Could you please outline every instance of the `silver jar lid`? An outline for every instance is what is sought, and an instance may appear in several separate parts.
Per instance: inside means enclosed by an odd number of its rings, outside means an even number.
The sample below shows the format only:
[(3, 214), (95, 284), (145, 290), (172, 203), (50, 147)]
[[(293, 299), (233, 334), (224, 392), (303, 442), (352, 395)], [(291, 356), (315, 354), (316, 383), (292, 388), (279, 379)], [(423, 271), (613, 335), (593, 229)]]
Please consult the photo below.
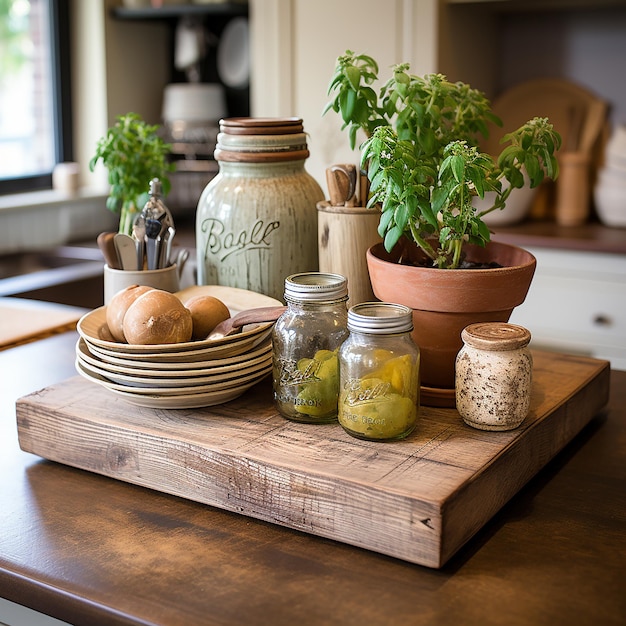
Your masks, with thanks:
[(384, 302), (366, 302), (352, 306), (348, 312), (348, 330), (358, 332), (374, 334), (391, 334), (409, 332), (413, 330), (413, 322), (412, 309), (404, 305)]
[(330, 302), (346, 300), (348, 296), (347, 283), (347, 279), (343, 276), (338, 274), (314, 272), (293, 274), (285, 279), (285, 299), (289, 301), (304, 302)]

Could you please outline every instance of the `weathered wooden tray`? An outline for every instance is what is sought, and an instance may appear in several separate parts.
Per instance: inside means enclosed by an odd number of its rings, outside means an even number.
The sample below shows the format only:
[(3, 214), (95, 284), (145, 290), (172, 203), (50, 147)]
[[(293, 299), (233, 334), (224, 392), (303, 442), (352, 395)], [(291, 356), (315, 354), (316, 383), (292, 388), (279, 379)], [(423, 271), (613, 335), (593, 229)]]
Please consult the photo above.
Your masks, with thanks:
[(478, 431), (464, 425), (455, 409), (422, 408), (418, 429), (405, 441), (392, 443), (363, 442), (346, 435), (339, 425), (302, 425), (286, 421), (273, 410), (270, 383), (263, 382), (228, 404), (204, 409), (164, 410), (136, 407), (78, 376), (22, 398), (16, 403), (18, 432), (22, 449), (50, 460), (364, 548), (430, 567), (440, 567), (604, 407), (608, 399), (610, 369), (608, 362), (587, 358), (535, 352), (534, 380), (530, 415), (518, 430), (500, 433)]

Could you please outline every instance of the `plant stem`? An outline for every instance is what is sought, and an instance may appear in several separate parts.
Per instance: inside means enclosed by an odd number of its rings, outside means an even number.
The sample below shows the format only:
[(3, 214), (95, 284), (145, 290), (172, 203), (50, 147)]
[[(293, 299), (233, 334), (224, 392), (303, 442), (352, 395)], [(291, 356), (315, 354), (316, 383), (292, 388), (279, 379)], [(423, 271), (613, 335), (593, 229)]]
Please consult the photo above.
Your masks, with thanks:
[(422, 249), (431, 260), (436, 261), (437, 255), (435, 251), (425, 238), (421, 237), (420, 233), (415, 227), (413, 223), (410, 223), (410, 228), (411, 232), (416, 244)]
[(132, 229), (134, 222), (135, 216), (138, 212), (135, 206), (131, 204), (131, 206), (122, 207), (121, 212), (119, 228), (119, 232), (127, 234), (132, 236)]

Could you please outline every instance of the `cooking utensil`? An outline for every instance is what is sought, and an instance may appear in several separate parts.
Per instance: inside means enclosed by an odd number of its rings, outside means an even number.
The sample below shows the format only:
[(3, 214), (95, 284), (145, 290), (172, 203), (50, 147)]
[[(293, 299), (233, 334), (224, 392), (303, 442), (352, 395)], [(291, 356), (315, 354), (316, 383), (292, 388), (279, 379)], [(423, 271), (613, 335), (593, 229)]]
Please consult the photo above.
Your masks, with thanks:
[(338, 164), (327, 168), (326, 175), (330, 198), (332, 206), (354, 206), (354, 198), (356, 190), (356, 166), (353, 164)]
[(282, 314), (286, 309), (285, 305), (276, 307), (260, 307), (243, 311), (218, 324), (209, 335), (207, 339), (217, 339), (240, 333), (244, 325), (268, 322), (275, 322)]
[(590, 153), (596, 141), (600, 135), (603, 127), (606, 121), (607, 103), (601, 100), (597, 100), (590, 103), (581, 130), (579, 148), (580, 152)]
[(186, 262), (189, 257), (189, 250), (185, 249), (181, 249), (178, 253), (176, 262), (179, 279), (180, 280), (182, 276), (184, 266), (185, 266)]
[(121, 269), (114, 241), (115, 233), (113, 232), (102, 232), (97, 237), (97, 244), (102, 253), (106, 263), (111, 269)]
[(359, 206), (366, 208), (369, 197), (369, 192), (370, 184), (367, 173), (366, 169), (361, 169), (359, 173), (359, 183), (358, 196)]
[(127, 234), (118, 232), (114, 236), (114, 243), (119, 261), (122, 269), (125, 270), (133, 270), (137, 269), (137, 258), (135, 242), (133, 238)]
[(164, 236), (161, 248), (160, 267), (167, 267), (172, 264), (171, 257), (171, 252), (173, 240), (176, 231), (173, 226), (169, 226)]
[(147, 265), (148, 270), (153, 270), (158, 269), (159, 261), (160, 239), (164, 230), (164, 226), (162, 222), (157, 219), (147, 218), (145, 224), (145, 238)]
[(145, 257), (148, 270), (158, 269), (163, 266), (161, 259), (161, 249), (163, 245), (165, 232), (170, 238), (169, 228), (174, 228), (173, 219), (170, 211), (161, 199), (162, 187), (159, 178), (155, 178), (150, 181), (150, 197), (144, 206), (141, 212), (135, 219), (133, 227), (133, 236), (137, 243), (137, 253), (138, 267), (143, 270)]
[(145, 217), (141, 214), (137, 216), (134, 222), (132, 232), (133, 239), (135, 240), (137, 270), (143, 270), (145, 258)]

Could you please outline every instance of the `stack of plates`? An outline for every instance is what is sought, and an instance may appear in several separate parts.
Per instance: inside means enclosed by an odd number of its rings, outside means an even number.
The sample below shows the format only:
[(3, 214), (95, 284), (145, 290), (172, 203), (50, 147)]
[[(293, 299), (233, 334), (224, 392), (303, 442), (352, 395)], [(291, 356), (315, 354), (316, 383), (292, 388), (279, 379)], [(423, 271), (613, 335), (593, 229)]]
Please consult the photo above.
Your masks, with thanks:
[[(244, 327), (241, 333), (218, 339), (146, 346), (124, 344), (111, 340), (106, 323), (106, 307), (100, 307), (82, 317), (77, 326), (80, 337), (76, 347), (76, 369), (80, 375), (102, 386), (133, 404), (146, 407), (175, 409), (204, 407), (224, 403), (236, 398), (268, 375), (272, 368), (271, 322)], [(178, 294), (183, 302), (194, 295), (211, 295), (223, 301), (233, 315), (244, 309), (269, 306), (281, 306), (281, 302), (263, 295), (229, 287), (207, 286), (193, 287)]]

